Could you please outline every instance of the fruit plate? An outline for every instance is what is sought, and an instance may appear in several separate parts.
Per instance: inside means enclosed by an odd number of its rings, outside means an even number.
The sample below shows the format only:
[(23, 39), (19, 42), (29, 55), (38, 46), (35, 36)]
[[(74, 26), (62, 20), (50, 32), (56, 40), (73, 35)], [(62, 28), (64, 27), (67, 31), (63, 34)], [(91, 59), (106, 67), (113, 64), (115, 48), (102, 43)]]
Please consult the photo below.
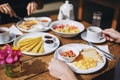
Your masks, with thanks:
[(77, 35), (83, 31), (84, 31), (85, 28), (83, 24), (79, 22), (71, 20), (57, 20), (59, 21), (55, 21), (50, 24), (50, 29), (54, 32), (60, 36), (64, 38), (69, 38), (77, 36)]
[[(43, 32), (31, 32), (33, 33), (28, 33), (21, 36), (17, 37), (13, 44), (14, 46), (18, 46), (19, 41), (20, 41), (27, 38), (33, 38), (41, 36), (43, 40), (43, 44), (44, 52), (42, 53), (36, 53), (29, 51), (31, 52), (26, 51), (22, 51), (23, 54), (34, 56), (37, 56), (49, 54), (51, 53), (59, 47), (60, 43), (59, 39), (55, 36), (51, 34)], [(45, 39), (46, 41), (45, 36), (51, 36), (54, 40), (54, 45), (53, 46), (49, 45), (46, 45), (45, 41)]]
[[(79, 69), (77, 67), (72, 64), (74, 63), (70, 63), (66, 62), (75, 73), (82, 74), (88, 74), (93, 73), (97, 71), (98, 71), (104, 67), (106, 63), (106, 59), (102, 52), (101, 52), (96, 49), (101, 56), (102, 56), (103, 62), (104, 63), (97, 62), (97, 66), (93, 68), (85, 69), (87, 70)], [(70, 46), (75, 47), (75, 49), (79, 50), (91, 47), (91, 46), (83, 44), (74, 43), (72, 44), (68, 44), (63, 46)], [(58, 55), (59, 53), (58, 52), (59, 48), (55, 51), (54, 56), (54, 57), (60, 60), (62, 60), (60, 56)]]

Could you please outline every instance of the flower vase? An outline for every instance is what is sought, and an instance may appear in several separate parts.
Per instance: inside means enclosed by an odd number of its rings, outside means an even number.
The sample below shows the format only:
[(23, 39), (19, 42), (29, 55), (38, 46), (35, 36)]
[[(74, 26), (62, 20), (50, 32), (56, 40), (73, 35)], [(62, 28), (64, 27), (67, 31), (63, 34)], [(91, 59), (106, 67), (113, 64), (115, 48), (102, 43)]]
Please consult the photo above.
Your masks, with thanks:
[(15, 62), (17, 63), (9, 64), (5, 64), (5, 71), (6, 75), (13, 78), (18, 77), (21, 75), (21, 66), (20, 62)]

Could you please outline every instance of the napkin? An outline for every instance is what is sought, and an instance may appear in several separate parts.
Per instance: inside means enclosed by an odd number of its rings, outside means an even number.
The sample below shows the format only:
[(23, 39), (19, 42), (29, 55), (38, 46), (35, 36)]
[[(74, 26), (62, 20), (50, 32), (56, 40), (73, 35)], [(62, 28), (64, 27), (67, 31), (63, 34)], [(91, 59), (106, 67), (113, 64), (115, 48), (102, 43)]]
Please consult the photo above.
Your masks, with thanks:
[(12, 25), (9, 29), (10, 31), (8, 32), (18, 35), (23, 35), (23, 33), (18, 29), (17, 29), (15, 25)]
[[(102, 46), (96, 46), (98, 47), (109, 54), (110, 54), (110, 52), (108, 46), (109, 45), (106, 45)], [(111, 61), (111, 59), (106, 57), (107, 59)]]
[(96, 46), (98, 47), (106, 52), (110, 53), (108, 45), (105, 45), (101, 46)]

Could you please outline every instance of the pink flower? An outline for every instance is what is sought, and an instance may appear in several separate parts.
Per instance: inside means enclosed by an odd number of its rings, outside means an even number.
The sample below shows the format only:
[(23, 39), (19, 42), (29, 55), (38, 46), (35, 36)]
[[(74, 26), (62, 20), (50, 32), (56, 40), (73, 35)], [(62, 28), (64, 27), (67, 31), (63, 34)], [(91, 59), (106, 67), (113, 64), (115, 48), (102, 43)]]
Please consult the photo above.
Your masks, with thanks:
[(19, 61), (19, 60), (21, 56), (22, 55), (20, 50), (16, 49), (18, 50), (14, 49), (12, 49), (10, 45), (7, 45), (3, 48), (5, 49), (0, 49), (0, 64), (5, 64), (3, 63), (11, 64), (16, 62)]

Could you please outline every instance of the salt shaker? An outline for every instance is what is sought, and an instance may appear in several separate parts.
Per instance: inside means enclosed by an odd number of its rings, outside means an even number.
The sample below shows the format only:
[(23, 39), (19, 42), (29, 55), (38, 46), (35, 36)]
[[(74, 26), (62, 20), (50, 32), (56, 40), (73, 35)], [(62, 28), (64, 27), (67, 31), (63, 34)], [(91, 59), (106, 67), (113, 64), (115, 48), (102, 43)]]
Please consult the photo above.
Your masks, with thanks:
[(73, 20), (74, 20), (74, 16), (73, 5), (68, 2), (70, 1), (66, 0), (64, 4), (60, 7), (58, 16), (58, 20), (68, 19)]
[(93, 11), (93, 16), (92, 25), (98, 27), (100, 27), (101, 19), (102, 13), (98, 11), (94, 12)]

